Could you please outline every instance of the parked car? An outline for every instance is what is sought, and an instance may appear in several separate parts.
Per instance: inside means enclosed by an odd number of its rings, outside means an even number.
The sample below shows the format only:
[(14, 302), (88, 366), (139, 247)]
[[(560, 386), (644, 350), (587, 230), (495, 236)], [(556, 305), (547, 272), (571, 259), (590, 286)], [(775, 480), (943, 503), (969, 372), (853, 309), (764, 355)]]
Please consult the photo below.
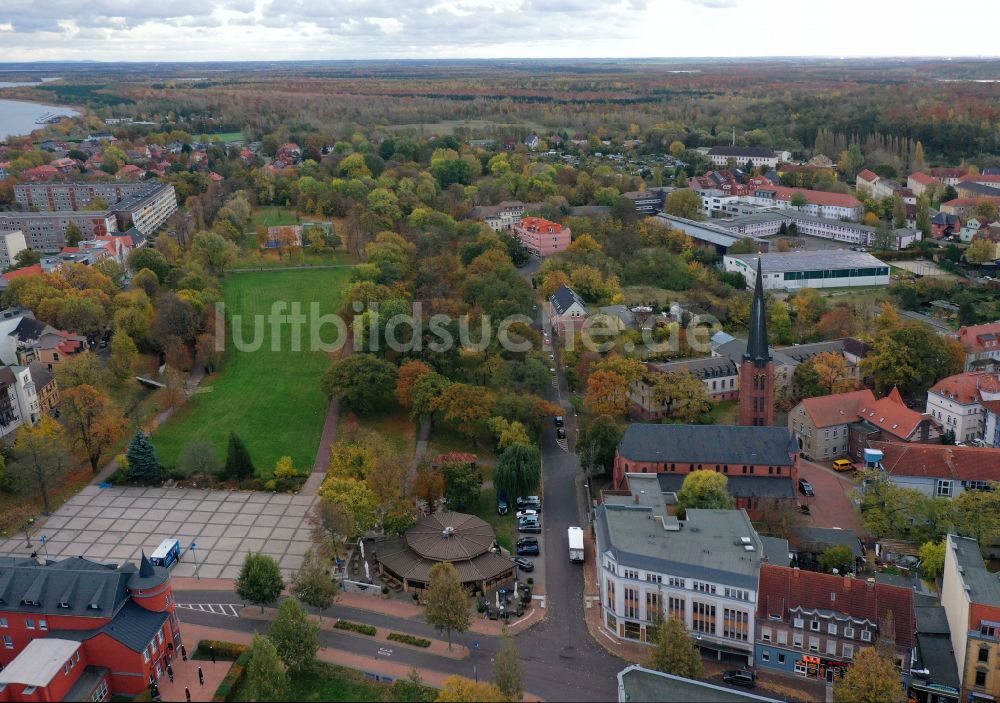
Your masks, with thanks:
[[(534, 565), (532, 561), (523, 557), (517, 557), (512, 560), (517, 566), (519, 569), (526, 572), (530, 572), (534, 570)], [(535, 547), (537, 551), (537, 543)]]
[(540, 513), (541, 511), (541, 499), (537, 496), (529, 496), (527, 497), (518, 497), (516, 500), (516, 505), (518, 510), (529, 509), (535, 510)]
[(539, 546), (537, 542), (529, 542), (527, 543), (518, 543), (516, 546), (516, 551), (517, 555), (539, 556), (540, 552)]
[(506, 499), (501, 497), (497, 499), (497, 511), (498, 515), (507, 515), (509, 512), (509, 506)]
[(537, 518), (539, 514), (537, 510), (531, 509), (522, 509), (524, 510), (519, 510), (516, 514), (517, 519), (520, 520), (527, 517), (533, 517)]
[(810, 483), (805, 478), (800, 478), (798, 482), (800, 492), (804, 495), (808, 497), (814, 497), (815, 493)]
[(518, 528), (518, 532), (523, 533), (527, 533), (540, 534), (542, 531), (542, 527), (540, 523), (534, 522), (535, 523), (523, 524), (519, 524)]
[(564, 417), (562, 416), (556, 416), (554, 419), (554, 425), (557, 427), (563, 427), (564, 425)]
[(563, 427), (559, 427), (556, 432), (557, 434), (557, 438), (561, 439), (565, 439), (566, 437), (566, 432), (564, 428)]
[(837, 472), (849, 471), (853, 469), (853, 464), (849, 459), (842, 458), (842, 459), (833, 460), (832, 467)]
[(747, 688), (755, 688), (756, 674), (749, 670), (730, 670), (723, 673), (723, 682), (730, 684), (740, 686)]

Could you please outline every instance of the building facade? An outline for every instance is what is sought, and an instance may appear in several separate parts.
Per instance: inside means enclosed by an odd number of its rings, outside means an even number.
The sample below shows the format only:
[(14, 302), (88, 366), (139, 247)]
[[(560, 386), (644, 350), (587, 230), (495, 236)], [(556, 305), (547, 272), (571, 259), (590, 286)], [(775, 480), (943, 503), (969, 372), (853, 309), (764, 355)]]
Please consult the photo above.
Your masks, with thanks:
[[(879, 228), (855, 222), (815, 216), (793, 210), (762, 209), (757, 207), (752, 212), (740, 212), (736, 205), (726, 204), (720, 210), (728, 215), (736, 215), (727, 219), (718, 221), (718, 225), (745, 236), (764, 237), (779, 234), (783, 224), (787, 232), (793, 223), (798, 234), (819, 237), (862, 247), (874, 247), (878, 244), (887, 245), (878, 241), (881, 235)], [(890, 230), (887, 249), (903, 249), (922, 238), (920, 231), (908, 226)]]
[(965, 370), (990, 369), (1000, 365), (1000, 321), (972, 326), (963, 326), (958, 331), (958, 338), (966, 353), (966, 361)]
[(808, 287), (818, 288), (835, 287), (880, 286), (890, 284), (890, 270), (888, 265), (867, 253), (852, 251), (803, 251), (762, 254), (737, 254), (724, 256), (724, 267), (726, 271), (741, 274), (750, 286), (756, 286), (761, 274), (763, 287), (768, 290), (790, 290)]
[(934, 418), (948, 431), (954, 435), (955, 441), (966, 443), (982, 438), (985, 432), (985, 417), (983, 402), (1000, 400), (1000, 379), (996, 374), (984, 371), (974, 371), (954, 375), (938, 381), (927, 391), (926, 413)]
[(65, 231), (72, 224), (79, 228), (84, 238), (89, 239), (118, 231), (117, 219), (112, 213), (105, 211), (98, 212), (80, 211), (57, 211), (55, 212), (8, 212), (0, 213), (0, 231), (21, 231), (29, 247), (44, 252), (58, 252), (65, 244)]
[(27, 244), (23, 232), (19, 230), (8, 232), (0, 232), (0, 266), (7, 268), (13, 266), (16, 258), (19, 253), (27, 248)]
[(714, 165), (725, 166), (731, 163), (741, 168), (749, 161), (754, 168), (762, 166), (773, 168), (777, 166), (780, 157), (771, 149), (763, 147), (747, 147), (717, 146), (710, 149), (706, 156)]
[(518, 238), (528, 251), (534, 256), (543, 257), (563, 251), (571, 244), (571, 230), (559, 224), (537, 217), (523, 217), (520, 222), (511, 226), (511, 233)]
[(852, 664), (856, 652), (876, 644), (882, 627), (889, 622), (890, 613), (894, 629), (889, 634), (895, 641), (895, 664), (905, 685), (908, 680), (915, 647), (915, 618), (913, 594), (911, 589), (842, 576), (808, 571), (770, 564), (762, 564), (760, 574), (756, 619), (755, 664), (762, 669), (770, 669), (832, 683), (840, 679)]

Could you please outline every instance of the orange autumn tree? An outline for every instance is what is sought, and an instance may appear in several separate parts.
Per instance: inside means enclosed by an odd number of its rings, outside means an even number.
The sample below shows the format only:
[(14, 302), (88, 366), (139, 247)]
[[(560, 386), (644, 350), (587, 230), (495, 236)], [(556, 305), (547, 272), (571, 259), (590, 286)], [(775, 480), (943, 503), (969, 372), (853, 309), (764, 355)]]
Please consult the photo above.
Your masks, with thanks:
[(592, 413), (614, 416), (621, 416), (625, 414), (628, 408), (628, 382), (626, 378), (617, 372), (605, 370), (598, 370), (590, 374), (587, 383), (587, 391), (585, 399), (585, 405)]
[(413, 404), (413, 398), (412, 396), (414, 385), (418, 379), (427, 374), (433, 371), (426, 363), (416, 360), (407, 362), (400, 366), (397, 378), (396, 395), (400, 405), (406, 408), (412, 408)]
[(93, 473), (98, 473), (100, 460), (104, 452), (125, 436), (126, 420), (107, 395), (91, 385), (83, 384), (65, 390), (62, 395), (62, 410), (68, 434), (73, 444), (90, 463)]

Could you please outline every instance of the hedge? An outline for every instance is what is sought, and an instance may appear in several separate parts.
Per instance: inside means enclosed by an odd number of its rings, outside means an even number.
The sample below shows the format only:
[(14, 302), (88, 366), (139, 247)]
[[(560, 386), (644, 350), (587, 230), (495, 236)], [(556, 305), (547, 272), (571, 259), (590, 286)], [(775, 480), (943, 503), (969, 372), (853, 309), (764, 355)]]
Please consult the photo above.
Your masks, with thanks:
[(247, 650), (238, 656), (227, 674), (218, 687), (214, 695), (211, 699), (213, 703), (223, 703), (232, 699), (231, 698), (241, 685), (246, 675), (246, 668), (250, 655), (249, 649), (244, 648)]
[(345, 620), (338, 620), (334, 626), (337, 629), (346, 630), (369, 636), (375, 636), (377, 632), (377, 628), (373, 626), (364, 624), (356, 623)]
[(417, 637), (412, 635), (401, 633), (393, 632), (388, 635), (388, 639), (417, 647), (426, 648), (431, 645), (431, 641), (425, 638)]
[(209, 648), (214, 648), (215, 655), (217, 659), (233, 661), (249, 650), (249, 646), (225, 641), (209, 640), (200, 640), (192, 659), (206, 660), (210, 659)]

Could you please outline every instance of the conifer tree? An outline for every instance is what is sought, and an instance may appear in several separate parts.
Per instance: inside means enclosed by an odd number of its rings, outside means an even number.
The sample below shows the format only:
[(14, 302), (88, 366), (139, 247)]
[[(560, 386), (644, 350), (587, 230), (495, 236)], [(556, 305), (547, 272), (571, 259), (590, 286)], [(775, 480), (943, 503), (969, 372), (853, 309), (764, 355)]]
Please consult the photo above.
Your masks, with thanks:
[(249, 453), (244, 442), (235, 432), (230, 432), (229, 441), (225, 469), (225, 477), (240, 480), (251, 477), (255, 474), (255, 468)]
[(149, 435), (138, 428), (129, 443), (126, 454), (128, 465), (128, 479), (148, 485), (159, 483), (162, 479), (161, 467)]

